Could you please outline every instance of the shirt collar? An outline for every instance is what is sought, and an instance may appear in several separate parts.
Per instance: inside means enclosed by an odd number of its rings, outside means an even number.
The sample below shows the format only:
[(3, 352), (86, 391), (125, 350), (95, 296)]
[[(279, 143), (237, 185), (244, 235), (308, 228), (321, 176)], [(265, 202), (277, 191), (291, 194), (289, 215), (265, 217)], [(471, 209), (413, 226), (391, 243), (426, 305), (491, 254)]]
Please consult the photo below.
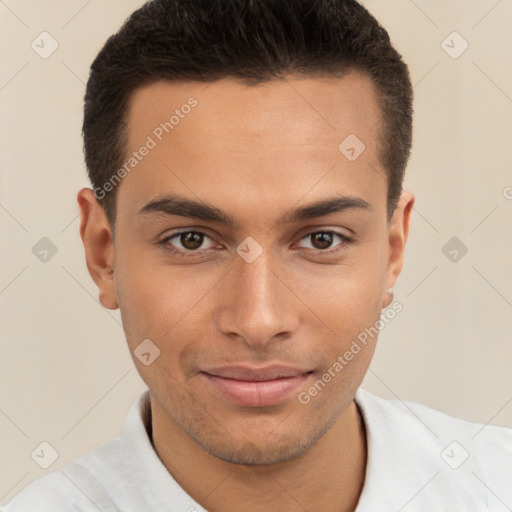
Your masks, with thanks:
[[(404, 505), (411, 496), (411, 491), (419, 490), (426, 484), (430, 477), (443, 470), (440, 457), (440, 442), (423, 431), (425, 427), (418, 424), (418, 420), (404, 407), (395, 406), (359, 387), (354, 400), (360, 412), (365, 427), (367, 446), (367, 461), (364, 484), (355, 512), (374, 511), (377, 502), (385, 510), (394, 510), (398, 504)], [(128, 415), (121, 438), (123, 459), (130, 479), (130, 493), (138, 493), (136, 500), (148, 510), (169, 510), (169, 504), (173, 504), (175, 510), (209, 512), (195, 502), (175, 480), (160, 459), (152, 444), (150, 393), (147, 389), (133, 405)], [(432, 497), (438, 493), (434, 490), (442, 481), (448, 490), (454, 481), (441, 474), (436, 479), (434, 487), (427, 495)], [(434, 501), (437, 506), (439, 495)], [(445, 496), (443, 500), (453, 501)]]

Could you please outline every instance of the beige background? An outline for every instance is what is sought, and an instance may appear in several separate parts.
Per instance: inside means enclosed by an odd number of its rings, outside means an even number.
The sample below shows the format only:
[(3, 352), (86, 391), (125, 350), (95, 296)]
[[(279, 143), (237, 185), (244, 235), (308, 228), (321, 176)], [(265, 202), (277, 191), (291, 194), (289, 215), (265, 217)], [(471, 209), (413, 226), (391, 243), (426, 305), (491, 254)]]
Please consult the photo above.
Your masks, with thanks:
[[(82, 100), (89, 66), (105, 40), (141, 2), (133, 0), (45, 0), (0, 0), (3, 65), (0, 71), (1, 144), (0, 223), (3, 254), (0, 275), (1, 347), (0, 400), (0, 503), (4, 503), (31, 481), (62, 466), (120, 434), (126, 414), (136, 397), (145, 389), (126, 348), (118, 310), (112, 313), (99, 305), (96, 289), (87, 271), (78, 230), (76, 191), (87, 184), (81, 145)], [(512, 314), (512, 145), (511, 141), (512, 101), (512, 0), (367, 0), (363, 3), (377, 16), (410, 66), (416, 93), (415, 140), (406, 185), (417, 197), (404, 269), (394, 293), (405, 309), (381, 333), (378, 349), (363, 387), (383, 397), (415, 401), (468, 420), (512, 427), (512, 355), (510, 330)], [(30, 455), (42, 441), (48, 441), (60, 454), (49, 470), (40, 469)], [(32, 51), (31, 43), (43, 31), (48, 31), (60, 46), (47, 60)], [(441, 43), (455, 30), (470, 44), (468, 50), (455, 60), (444, 51)], [(31, 251), (41, 237), (48, 237), (59, 251), (44, 264)], [(455, 264), (441, 250), (453, 236), (468, 247), (468, 253)], [(446, 42), (457, 52), (462, 41), (450, 36)]]

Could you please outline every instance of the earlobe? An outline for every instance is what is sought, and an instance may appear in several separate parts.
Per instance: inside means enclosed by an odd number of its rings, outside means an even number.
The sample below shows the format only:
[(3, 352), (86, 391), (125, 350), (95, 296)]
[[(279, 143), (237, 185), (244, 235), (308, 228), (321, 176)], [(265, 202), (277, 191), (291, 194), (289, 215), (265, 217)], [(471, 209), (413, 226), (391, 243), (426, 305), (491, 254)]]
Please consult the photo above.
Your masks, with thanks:
[(84, 247), (86, 263), (89, 273), (99, 289), (99, 300), (104, 307), (113, 310), (118, 309), (118, 305), (113, 277), (114, 261), (114, 247), (111, 228), (103, 208), (96, 199), (92, 190), (88, 188), (82, 188), (77, 195), (77, 200), (80, 210), (80, 234)]
[(388, 287), (383, 298), (383, 308), (389, 307), (393, 299), (393, 293), (391, 292), (402, 269), (406, 242), (408, 238), (411, 212), (414, 204), (414, 195), (410, 192), (404, 191), (401, 196), (397, 207), (390, 222), (389, 233), (389, 254), (387, 270), (387, 279), (386, 286)]
[(383, 299), (382, 308), (383, 309), (384, 309), (390, 306), (393, 300), (394, 296), (394, 292), (393, 288), (387, 288)]

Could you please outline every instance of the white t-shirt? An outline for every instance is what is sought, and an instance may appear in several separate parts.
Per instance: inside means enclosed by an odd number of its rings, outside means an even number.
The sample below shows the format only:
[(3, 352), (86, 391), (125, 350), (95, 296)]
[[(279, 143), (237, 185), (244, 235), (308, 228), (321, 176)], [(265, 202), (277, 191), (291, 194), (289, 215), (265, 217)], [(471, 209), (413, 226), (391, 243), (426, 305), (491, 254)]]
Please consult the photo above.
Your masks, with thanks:
[[(362, 413), (367, 433), (368, 457), (365, 481), (356, 512), (495, 512), (510, 511), (512, 507), (512, 429), (468, 422), (412, 402), (382, 399), (360, 388), (354, 398)], [(70, 464), (31, 483), (2, 508), (0, 512), (150, 512), (207, 512), (181, 488), (164, 466), (152, 446), (147, 432), (150, 427), (149, 390), (146, 390), (132, 406), (120, 437), (79, 458)]]

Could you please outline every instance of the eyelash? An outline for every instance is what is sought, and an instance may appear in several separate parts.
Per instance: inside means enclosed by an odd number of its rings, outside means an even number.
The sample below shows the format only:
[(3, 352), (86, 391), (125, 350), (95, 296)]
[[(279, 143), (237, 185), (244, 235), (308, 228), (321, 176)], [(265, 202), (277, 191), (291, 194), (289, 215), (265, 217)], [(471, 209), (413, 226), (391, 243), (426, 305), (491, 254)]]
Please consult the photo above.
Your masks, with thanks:
[[(195, 230), (185, 230), (173, 234), (166, 237), (156, 244), (169, 251), (173, 254), (180, 257), (202, 257), (200, 250), (190, 251), (184, 251), (171, 247), (167, 242), (173, 239), (178, 238), (182, 235), (185, 234), (193, 233), (201, 235), (212, 240), (206, 233)], [(324, 255), (330, 255), (347, 250), (352, 243), (354, 243), (354, 239), (342, 233), (331, 230), (319, 230), (310, 232), (301, 237), (300, 241), (313, 235), (320, 233), (326, 233), (337, 236), (343, 241), (336, 249), (317, 250), (309, 249), (317, 254)]]

